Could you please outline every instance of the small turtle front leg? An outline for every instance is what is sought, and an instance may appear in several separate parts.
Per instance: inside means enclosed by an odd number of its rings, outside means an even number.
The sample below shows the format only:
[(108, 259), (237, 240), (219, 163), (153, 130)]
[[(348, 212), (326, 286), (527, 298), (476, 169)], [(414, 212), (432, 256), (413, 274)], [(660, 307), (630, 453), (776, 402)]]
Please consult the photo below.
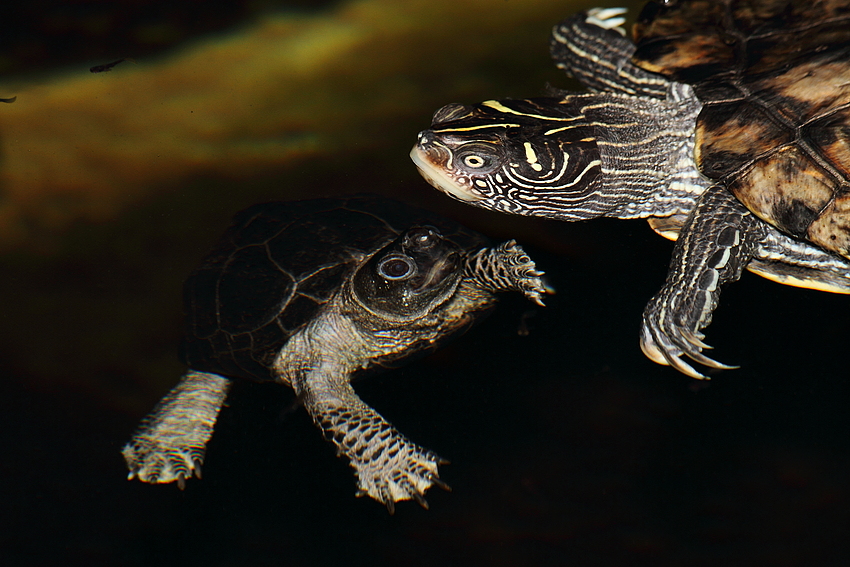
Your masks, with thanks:
[(641, 349), (650, 359), (660, 364), (670, 365), (687, 375), (696, 378), (706, 378), (681, 359), (682, 354), (707, 367), (723, 369), (736, 368), (715, 361), (703, 355), (701, 350), (711, 348), (702, 341), (704, 334), (700, 331), (710, 324), (713, 312), (717, 305), (722, 284), (737, 280), (751, 259), (759, 242), (763, 237), (764, 227), (724, 187), (714, 186), (704, 193), (691, 213), (677, 240), (665, 285), (650, 301), (644, 311), (641, 338)]
[(142, 422), (138, 430), (124, 447), (122, 453), (129, 469), (128, 479), (137, 478), (143, 482), (156, 483), (167, 483), (176, 481), (182, 490), (185, 486), (185, 480), (194, 476), (200, 478), (206, 445), (212, 435), (216, 420), (231, 384), (230, 380), (212, 373), (190, 371), (184, 375), (176, 386), (165, 396)]
[(448, 490), (448, 486), (439, 479), (438, 465), (448, 463), (432, 452), (413, 443), (358, 397), (348, 382), (348, 377), (319, 369), (308, 373), (293, 384), (299, 396), (303, 398), (305, 407), (326, 438), (337, 446), (338, 454), (348, 458), (357, 478), (358, 485), (357, 496), (367, 495), (386, 505), (390, 513), (394, 513), (395, 503), (413, 498), (424, 508), (428, 508), (424, 495), (432, 485)]
[(520, 246), (513, 239), (490, 249), (482, 249), (468, 259), (465, 275), (473, 281), (475, 286), (490, 292), (518, 291), (539, 305), (544, 306), (542, 295), (555, 293), (553, 289), (544, 283), (541, 277), (545, 273), (536, 269), (536, 265)]

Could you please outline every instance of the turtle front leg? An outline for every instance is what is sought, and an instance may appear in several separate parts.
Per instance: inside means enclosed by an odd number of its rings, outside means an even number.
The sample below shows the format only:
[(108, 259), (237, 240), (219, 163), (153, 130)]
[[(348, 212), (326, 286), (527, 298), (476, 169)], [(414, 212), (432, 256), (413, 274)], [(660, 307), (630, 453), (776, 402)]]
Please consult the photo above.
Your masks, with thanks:
[(122, 453), (129, 469), (128, 479), (137, 478), (143, 482), (156, 483), (167, 483), (176, 481), (182, 490), (185, 486), (185, 480), (194, 476), (200, 478), (206, 445), (212, 435), (216, 420), (231, 384), (230, 380), (212, 373), (190, 371), (185, 374), (174, 388), (162, 398), (151, 413), (143, 419), (138, 430), (124, 447)]
[(550, 41), (550, 53), (557, 66), (578, 80), (588, 89), (598, 92), (615, 92), (635, 96), (646, 96), (664, 100), (667, 96), (670, 83), (662, 76), (647, 72), (631, 63), (631, 58), (635, 51), (635, 45), (628, 39), (622, 26), (626, 20), (621, 16), (627, 12), (625, 8), (596, 8), (576, 14), (556, 25), (553, 29)]
[(551, 294), (555, 291), (541, 280), (544, 272), (537, 270), (534, 262), (516, 241), (510, 240), (494, 248), (480, 250), (468, 259), (465, 275), (474, 282), (475, 287), (494, 293), (508, 291), (518, 291), (539, 305), (544, 306), (542, 295)]
[(682, 355), (711, 368), (727, 369), (736, 367), (722, 364), (702, 354), (703, 349), (711, 348), (702, 341), (704, 334), (700, 331), (710, 324), (713, 312), (717, 305), (722, 284), (737, 280), (751, 259), (763, 235), (764, 228), (741, 203), (722, 186), (714, 186), (704, 193), (691, 213), (677, 240), (665, 285), (650, 301), (644, 311), (641, 338), (641, 347), (644, 354), (656, 363), (672, 366), (688, 376), (701, 379), (706, 377), (681, 359)]
[(438, 465), (448, 463), (432, 452), (413, 443), (358, 397), (348, 381), (349, 376), (321, 368), (305, 373), (303, 377), (294, 381), (293, 385), (315, 423), (322, 431), (326, 439), (337, 447), (338, 455), (347, 457), (355, 473), (358, 485), (357, 497), (366, 495), (386, 505), (390, 513), (394, 513), (396, 502), (413, 499), (426, 509), (428, 505), (424, 498), (426, 492), (432, 485), (448, 490), (448, 486), (439, 479)]

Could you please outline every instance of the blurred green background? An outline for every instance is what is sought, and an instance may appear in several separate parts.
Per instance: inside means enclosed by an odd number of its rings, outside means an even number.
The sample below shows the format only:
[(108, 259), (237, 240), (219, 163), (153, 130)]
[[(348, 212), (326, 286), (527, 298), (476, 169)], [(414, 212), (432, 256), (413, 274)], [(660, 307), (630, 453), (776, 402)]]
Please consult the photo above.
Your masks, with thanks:
[[(641, 222), (598, 221), (573, 224), (503, 216), (463, 206), (428, 187), (406, 155), (434, 111), (446, 103), (542, 95), (547, 84), (578, 89), (548, 61), (548, 32), (559, 19), (599, 3), (544, 0), (370, 0), (327, 2), (44, 2), (4, 7), (0, 21), (0, 97), (18, 96), (16, 103), (0, 105), (0, 395), (5, 407), (0, 416), (0, 565), (234, 565), (844, 565), (848, 515), (848, 297), (783, 287), (749, 274), (726, 291), (707, 338), (719, 360), (742, 365), (701, 384), (648, 361), (639, 352), (637, 335), (642, 307), (663, 282), (672, 247)], [(441, 212), (497, 239), (517, 238), (559, 290), (541, 311), (514, 297), (475, 330), (426, 359), (357, 384), (358, 393), (411, 438), (453, 461), (441, 474), (455, 491), (429, 493), (430, 512), (403, 503), (392, 518), (375, 502), (355, 499), (353, 477), (301, 411), (288, 412), (293, 397), (284, 387), (239, 384), (221, 418), (200, 480), (185, 489), (128, 482), (119, 450), (139, 421), (184, 371), (176, 357), (182, 323), (181, 284), (238, 210), (256, 202), (364, 192), (378, 193)], [(89, 73), (90, 66), (133, 57), (102, 75)], [(523, 319), (532, 332), (517, 334)]]

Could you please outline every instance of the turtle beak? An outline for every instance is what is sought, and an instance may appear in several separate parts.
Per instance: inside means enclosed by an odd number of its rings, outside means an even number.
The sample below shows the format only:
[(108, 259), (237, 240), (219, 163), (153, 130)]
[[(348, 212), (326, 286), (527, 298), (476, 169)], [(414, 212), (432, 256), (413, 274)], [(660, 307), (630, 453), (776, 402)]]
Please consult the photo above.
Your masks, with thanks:
[(419, 282), (413, 290), (416, 293), (423, 293), (443, 284), (447, 278), (458, 271), (459, 259), (457, 253), (452, 252), (434, 258), (430, 265), (420, 267), (425, 268), (418, 278)]
[(419, 141), (413, 148), (410, 154), (412, 160), (425, 180), (439, 190), (461, 201), (468, 202), (475, 202), (485, 198), (471, 187), (460, 183), (448, 174), (451, 157), (450, 151), (432, 142), (433, 137), (429, 135), (429, 130), (419, 133)]

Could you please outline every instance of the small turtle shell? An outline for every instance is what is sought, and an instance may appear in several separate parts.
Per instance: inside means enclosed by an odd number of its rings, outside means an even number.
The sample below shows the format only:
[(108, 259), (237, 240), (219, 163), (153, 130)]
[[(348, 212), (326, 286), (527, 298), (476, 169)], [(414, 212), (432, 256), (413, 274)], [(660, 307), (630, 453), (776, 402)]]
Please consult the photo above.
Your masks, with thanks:
[(635, 64), (679, 82), (691, 84), (704, 105), (696, 125), (696, 161), (703, 174), (726, 185), (754, 214), (790, 235), (807, 240), (850, 259), (850, 0), (793, 1), (789, 0), (685, 0), (665, 3), (649, 2), (640, 15), (634, 28)]
[(238, 213), (219, 242), (183, 285), (186, 326), (181, 352), (182, 361), (192, 369), (260, 381), (273, 380), (272, 365), (278, 353), (292, 335), (312, 318), (364, 261), (393, 241), (404, 231), (416, 225), (431, 225), (466, 251), (475, 251), (487, 245), (485, 237), (438, 215), (375, 195), (344, 198), (258, 204)]

